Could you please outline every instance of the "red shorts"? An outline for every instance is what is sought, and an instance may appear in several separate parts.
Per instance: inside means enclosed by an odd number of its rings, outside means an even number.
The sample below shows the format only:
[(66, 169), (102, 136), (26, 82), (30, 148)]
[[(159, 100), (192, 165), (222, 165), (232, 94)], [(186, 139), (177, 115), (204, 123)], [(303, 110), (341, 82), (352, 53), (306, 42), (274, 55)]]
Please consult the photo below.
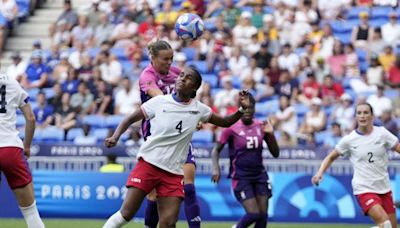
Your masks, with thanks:
[(147, 162), (140, 158), (134, 169), (133, 169), (128, 178), (126, 185), (128, 187), (135, 187), (140, 189), (149, 194), (153, 189), (156, 189), (157, 195), (163, 197), (184, 197), (183, 182), (183, 175), (177, 175), (164, 170), (157, 167)]
[(393, 202), (392, 192), (390, 190), (390, 192), (383, 194), (369, 193), (365, 193), (357, 195), (356, 196), (356, 197), (360, 206), (365, 214), (367, 214), (369, 209), (373, 206), (378, 204), (381, 205), (386, 212), (388, 214), (392, 214), (396, 212), (396, 209)]
[(0, 171), (3, 172), (6, 178), (11, 189), (21, 188), (32, 182), (32, 176), (22, 149), (18, 147), (0, 147)]

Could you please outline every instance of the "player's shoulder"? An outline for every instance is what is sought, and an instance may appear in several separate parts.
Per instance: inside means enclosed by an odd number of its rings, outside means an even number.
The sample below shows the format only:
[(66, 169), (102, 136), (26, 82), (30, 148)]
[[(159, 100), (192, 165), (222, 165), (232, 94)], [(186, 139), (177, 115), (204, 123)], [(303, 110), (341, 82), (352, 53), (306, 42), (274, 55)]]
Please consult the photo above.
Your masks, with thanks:
[(17, 80), (12, 77), (9, 76), (3, 73), (0, 73), (0, 82), (2, 85), (6, 85), (8, 87), (12, 87), (21, 88)]
[(148, 77), (155, 76), (155, 70), (150, 63), (149, 65), (144, 68), (140, 75), (140, 79), (146, 78)]

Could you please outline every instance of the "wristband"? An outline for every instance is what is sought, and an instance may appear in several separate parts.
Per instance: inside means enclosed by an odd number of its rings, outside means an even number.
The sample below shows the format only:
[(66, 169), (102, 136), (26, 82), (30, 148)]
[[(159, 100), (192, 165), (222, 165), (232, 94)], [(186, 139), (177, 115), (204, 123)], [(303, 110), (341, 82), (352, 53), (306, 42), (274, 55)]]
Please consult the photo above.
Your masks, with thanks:
[(244, 114), (246, 110), (242, 107), (239, 107), (238, 111), (243, 114), (243, 112)]

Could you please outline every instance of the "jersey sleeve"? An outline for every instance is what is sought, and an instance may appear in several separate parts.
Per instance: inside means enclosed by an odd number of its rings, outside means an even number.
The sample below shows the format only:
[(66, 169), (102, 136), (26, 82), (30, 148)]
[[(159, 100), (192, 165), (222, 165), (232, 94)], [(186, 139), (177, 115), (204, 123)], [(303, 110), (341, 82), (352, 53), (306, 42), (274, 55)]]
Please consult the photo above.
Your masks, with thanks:
[(392, 149), (398, 142), (398, 138), (386, 129), (387, 128), (382, 127), (382, 136), (384, 143), (385, 148), (388, 149)]
[(139, 80), (139, 84), (140, 90), (144, 91), (146, 94), (148, 90), (153, 89), (160, 89), (157, 84), (157, 80), (158, 82), (156, 75), (148, 69), (145, 69), (140, 76)]
[(141, 109), (147, 120), (150, 119), (154, 118), (157, 108), (164, 106), (162, 101), (164, 96), (157, 96), (149, 100), (141, 105)]
[(335, 148), (339, 153), (339, 154), (343, 156), (344, 155), (348, 156), (349, 154), (350, 156), (350, 147), (348, 137), (347, 138), (346, 136), (342, 138), (338, 143)]
[(226, 128), (222, 131), (219, 141), (219, 143), (224, 144), (226, 144), (229, 140), (233, 134), (233, 130), (230, 128)]
[(204, 123), (207, 123), (209, 120), (212, 114), (212, 109), (204, 104), (200, 103), (200, 108), (201, 116), (200, 121)]

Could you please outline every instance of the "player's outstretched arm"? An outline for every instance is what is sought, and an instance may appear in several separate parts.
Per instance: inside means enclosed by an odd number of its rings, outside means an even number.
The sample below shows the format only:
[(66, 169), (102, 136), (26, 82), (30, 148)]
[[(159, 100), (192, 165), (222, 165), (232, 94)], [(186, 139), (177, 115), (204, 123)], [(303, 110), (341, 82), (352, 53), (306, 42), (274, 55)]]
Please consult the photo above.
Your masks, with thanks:
[(220, 170), (219, 161), (220, 153), (224, 147), (225, 144), (224, 144), (217, 142), (214, 147), (211, 154), (213, 171), (212, 172), (212, 176), (211, 181), (215, 183), (218, 183), (220, 179)]
[(24, 152), (27, 158), (27, 160), (30, 156), (30, 149), (34, 133), (35, 129), (36, 120), (30, 104), (28, 103), (21, 107), (20, 108), (24, 116), (26, 123), (25, 129), (24, 148)]
[(248, 91), (247, 90), (243, 90), (239, 92), (239, 103), (241, 108), (233, 114), (222, 117), (217, 114), (213, 113), (209, 119), (209, 123), (211, 123), (217, 126), (222, 127), (229, 127), (239, 120), (240, 118), (243, 114), (245, 109), (254, 106), (254, 103), (250, 100), (250, 96)]
[(323, 175), (328, 168), (330, 167), (333, 162), (334, 161), (340, 156), (339, 152), (335, 149), (333, 151), (328, 154), (322, 162), (320, 167), (316, 175), (312, 177), (312, 179), (311, 181), (313, 184), (318, 186), (321, 181), (322, 181)]
[(116, 130), (112, 136), (106, 139), (105, 140), (105, 145), (108, 147), (112, 147), (116, 145), (120, 137), (127, 129), (130, 125), (140, 120), (145, 118), (143, 111), (140, 109), (138, 109), (131, 114), (126, 116), (123, 121), (119, 124)]
[(265, 134), (264, 137), (264, 141), (266, 142), (270, 152), (272, 154), (274, 158), (278, 158), (279, 157), (280, 151), (274, 132), (273, 126), (270, 120), (268, 118), (265, 122), (264, 120), (264, 126), (263, 130)]

